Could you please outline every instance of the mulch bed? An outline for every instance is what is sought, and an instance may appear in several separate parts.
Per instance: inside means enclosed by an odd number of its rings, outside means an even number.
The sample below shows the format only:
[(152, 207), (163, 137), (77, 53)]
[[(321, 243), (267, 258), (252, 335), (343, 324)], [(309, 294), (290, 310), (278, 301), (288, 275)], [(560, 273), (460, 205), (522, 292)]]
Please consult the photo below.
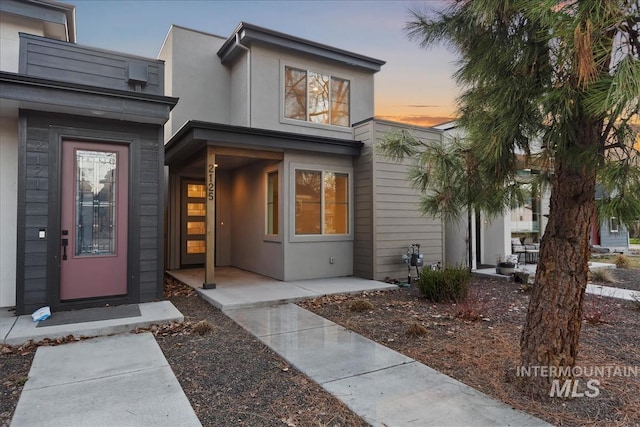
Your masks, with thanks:
[[(476, 278), (472, 283), (470, 299), (462, 304), (435, 304), (423, 298), (415, 287), (347, 296), (330, 296), (301, 302), (301, 306), (457, 379), (514, 407), (530, 413), (556, 425), (571, 426), (598, 425), (619, 426), (640, 425), (640, 377), (612, 377), (600, 378), (600, 396), (568, 399), (556, 398), (534, 399), (519, 392), (513, 376), (519, 363), (519, 340), (530, 296), (522, 285), (501, 280)], [(578, 366), (609, 366), (636, 367), (640, 372), (640, 308), (632, 302), (587, 295), (585, 306), (585, 320), (582, 328)]]
[(287, 365), (285, 361), (228, 317), (195, 294), (193, 290), (168, 278), (165, 282), (165, 298), (170, 300), (185, 316), (185, 325), (154, 330), (157, 340), (203, 426), (364, 426), (368, 425), (338, 400), (296, 369)]

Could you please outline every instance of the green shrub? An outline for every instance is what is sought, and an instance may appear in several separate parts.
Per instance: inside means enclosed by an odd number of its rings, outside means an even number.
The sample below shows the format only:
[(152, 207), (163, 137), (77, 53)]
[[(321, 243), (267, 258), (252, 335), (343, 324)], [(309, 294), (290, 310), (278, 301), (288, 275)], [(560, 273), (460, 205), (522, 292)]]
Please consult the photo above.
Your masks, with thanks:
[(471, 274), (466, 267), (448, 267), (441, 270), (433, 270), (426, 268), (421, 271), (417, 284), (419, 289), (426, 298), (434, 302), (456, 302), (465, 300), (469, 292), (469, 284), (471, 280)]

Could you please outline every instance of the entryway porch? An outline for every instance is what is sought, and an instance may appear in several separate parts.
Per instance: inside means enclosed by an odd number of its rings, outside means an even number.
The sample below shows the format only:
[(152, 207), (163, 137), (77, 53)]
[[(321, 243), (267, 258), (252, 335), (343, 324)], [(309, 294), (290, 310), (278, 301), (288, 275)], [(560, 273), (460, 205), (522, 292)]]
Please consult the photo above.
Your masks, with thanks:
[(233, 267), (216, 267), (216, 289), (203, 289), (205, 269), (201, 268), (184, 269), (167, 271), (170, 276), (194, 288), (203, 298), (216, 307), (222, 310), (228, 310), (242, 308), (273, 305), (333, 294), (347, 294), (368, 291), (396, 289), (396, 285), (355, 277), (346, 277), (292, 281), (285, 282)]

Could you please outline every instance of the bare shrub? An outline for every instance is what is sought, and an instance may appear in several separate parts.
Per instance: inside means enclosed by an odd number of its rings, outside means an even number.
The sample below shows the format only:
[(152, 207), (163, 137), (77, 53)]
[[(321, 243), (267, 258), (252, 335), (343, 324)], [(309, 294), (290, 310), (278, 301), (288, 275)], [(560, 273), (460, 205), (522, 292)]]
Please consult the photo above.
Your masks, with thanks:
[(589, 272), (589, 276), (591, 281), (595, 282), (610, 283), (615, 283), (616, 281), (614, 274), (611, 269), (596, 269)]
[(426, 327), (418, 323), (413, 323), (407, 330), (406, 335), (410, 337), (415, 338), (426, 335), (428, 331)]
[(350, 310), (354, 312), (365, 312), (369, 311), (373, 309), (373, 304), (367, 300), (356, 300), (352, 302), (350, 306)]
[(193, 332), (199, 335), (204, 335), (212, 331), (213, 329), (213, 325), (207, 320), (202, 320), (198, 322), (193, 326)]
[(629, 268), (629, 258), (624, 254), (618, 254), (614, 260), (614, 262), (617, 268), (620, 268), (625, 269)]

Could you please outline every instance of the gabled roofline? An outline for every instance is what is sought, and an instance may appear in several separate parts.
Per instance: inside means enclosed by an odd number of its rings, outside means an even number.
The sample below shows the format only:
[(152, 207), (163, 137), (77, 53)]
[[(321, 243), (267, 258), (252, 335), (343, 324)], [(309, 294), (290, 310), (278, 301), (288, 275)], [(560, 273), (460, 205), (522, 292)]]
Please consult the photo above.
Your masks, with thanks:
[(259, 42), (285, 49), (320, 57), (345, 64), (374, 73), (378, 72), (386, 62), (381, 60), (340, 49), (265, 28), (244, 22), (240, 22), (229, 38), (224, 43), (217, 53), (223, 64), (232, 62), (245, 50), (236, 42), (236, 38), (245, 45), (249, 45), (253, 42)]

